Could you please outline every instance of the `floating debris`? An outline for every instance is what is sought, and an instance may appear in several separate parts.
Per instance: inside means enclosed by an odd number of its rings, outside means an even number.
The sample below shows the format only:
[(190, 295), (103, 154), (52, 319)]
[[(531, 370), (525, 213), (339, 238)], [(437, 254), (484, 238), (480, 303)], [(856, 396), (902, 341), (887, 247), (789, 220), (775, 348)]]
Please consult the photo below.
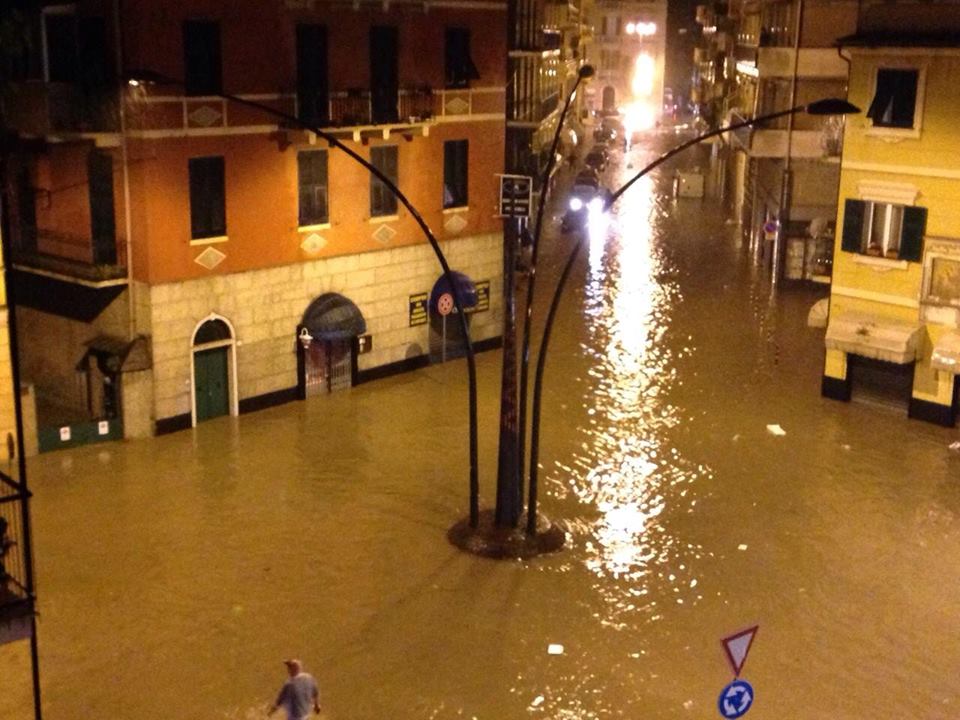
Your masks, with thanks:
[(552, 643), (548, 645), (547, 653), (551, 655), (562, 655), (564, 651), (564, 646), (561, 644), (554, 644)]
[(769, 424), (765, 427), (769, 433), (776, 436), (782, 436), (786, 435), (785, 430), (778, 424)]

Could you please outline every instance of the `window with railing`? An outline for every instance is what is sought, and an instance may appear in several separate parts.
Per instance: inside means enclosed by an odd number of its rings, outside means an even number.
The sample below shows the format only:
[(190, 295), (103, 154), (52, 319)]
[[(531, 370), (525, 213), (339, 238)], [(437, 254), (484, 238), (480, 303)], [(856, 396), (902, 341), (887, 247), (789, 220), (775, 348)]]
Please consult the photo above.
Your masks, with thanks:
[(326, 26), (313, 24), (301, 24), (297, 26), (296, 39), (297, 85), (297, 107), (299, 119), (305, 123), (321, 125), (329, 120), (328, 57), (327, 30)]
[(188, 20), (183, 23), (184, 69), (185, 67), (184, 82), (187, 95), (197, 96), (216, 95), (222, 91), (222, 72), (220, 34), (220, 24), (215, 21)]
[(480, 75), (471, 57), (470, 31), (468, 28), (452, 27), (446, 29), (445, 38), (445, 80), (447, 88), (464, 88), (469, 87), (470, 81), (479, 79)]

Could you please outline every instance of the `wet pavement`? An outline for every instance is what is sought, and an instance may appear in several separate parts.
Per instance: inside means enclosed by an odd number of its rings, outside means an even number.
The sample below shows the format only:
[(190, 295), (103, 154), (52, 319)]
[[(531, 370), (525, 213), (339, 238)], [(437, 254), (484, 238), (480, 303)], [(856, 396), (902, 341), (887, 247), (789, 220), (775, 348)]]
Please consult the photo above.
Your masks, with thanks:
[[(960, 712), (960, 601), (952, 588), (960, 571), (960, 454), (949, 449), (959, 432), (913, 421), (888, 408), (821, 400), (822, 331), (805, 327), (806, 311), (824, 289), (784, 288), (775, 294), (713, 201), (671, 198), (670, 165), (628, 190), (608, 228), (593, 228), (560, 311), (545, 377), (541, 511), (569, 524), (568, 548), (532, 561), (495, 561), (462, 554), (446, 542), (446, 530), (468, 512), (466, 374), (462, 360), (237, 418), (220, 418), (166, 437), (48, 453), (31, 460), (44, 716), (51, 720), (260, 719), (284, 677), (283, 658), (298, 655), (320, 683), (328, 719), (444, 718), (585, 720), (719, 717), (716, 697), (732, 677), (719, 640), (745, 627), (760, 625), (742, 673), (757, 693), (747, 718), (956, 718)], [(481, 489), (484, 507), (494, 501), (499, 355), (479, 355)], [(21, 645), (0, 647), (0, 719), (31, 719), (27, 649)], [(606, 172), (613, 185), (675, 141), (661, 137), (643, 142)], [(550, 233), (538, 299), (543, 302), (572, 237)]]

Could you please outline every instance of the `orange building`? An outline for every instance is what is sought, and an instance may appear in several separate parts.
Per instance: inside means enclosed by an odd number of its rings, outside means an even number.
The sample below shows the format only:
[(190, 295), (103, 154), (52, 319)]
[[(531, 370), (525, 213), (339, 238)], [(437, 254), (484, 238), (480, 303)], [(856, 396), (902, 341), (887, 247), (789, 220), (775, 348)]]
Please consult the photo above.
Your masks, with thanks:
[[(505, 3), (478, 0), (401, 1), (307, 0), (173, 2), (130, 0), (50, 5), (34, 18), (35, 38), (5, 92), (6, 121), (22, 139), (7, 163), (6, 178), (23, 378), (35, 386), (41, 450), (99, 438), (143, 436), (341, 388), (463, 352), (458, 323), (435, 305), (440, 265), (411, 213), (365, 168), (303, 126), (330, 132), (396, 182), (438, 238), (452, 268), (464, 276), (472, 340), (482, 348), (496, 344), (501, 324), (502, 224), (497, 215), (498, 177), (504, 158)], [(130, 85), (121, 80), (146, 70), (166, 79), (162, 83)], [(277, 112), (255, 109), (224, 95), (258, 103)]]

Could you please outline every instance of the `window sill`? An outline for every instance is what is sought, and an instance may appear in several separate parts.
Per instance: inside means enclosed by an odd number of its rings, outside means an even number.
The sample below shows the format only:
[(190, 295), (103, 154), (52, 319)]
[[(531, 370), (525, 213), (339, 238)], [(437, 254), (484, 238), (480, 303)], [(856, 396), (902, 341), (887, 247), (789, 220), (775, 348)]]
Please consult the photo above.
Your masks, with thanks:
[(453, 214), (461, 212), (465, 212), (469, 211), (469, 205), (462, 205), (464, 206), (459, 206), (447, 208), (443, 208), (442, 211), (443, 214)]
[(919, 139), (921, 134), (921, 127), (905, 128), (898, 128), (869, 126), (865, 133), (869, 137), (874, 137), (881, 140), (889, 142), (898, 142), (909, 139)]
[(871, 267), (879, 271), (900, 270), (906, 270), (910, 263), (906, 260), (885, 258), (866, 255), (856, 253), (852, 253), (854, 263)]
[(399, 215), (393, 214), (394, 215), (371, 216), (368, 221), (370, 223), (377, 223), (395, 221), (399, 220)]
[(298, 232), (312, 232), (331, 229), (331, 225), (328, 221), (324, 223), (315, 224), (298, 226)]
[(199, 246), (204, 245), (219, 244), (228, 242), (228, 236), (220, 236), (204, 238), (193, 238), (189, 241), (191, 246)]

